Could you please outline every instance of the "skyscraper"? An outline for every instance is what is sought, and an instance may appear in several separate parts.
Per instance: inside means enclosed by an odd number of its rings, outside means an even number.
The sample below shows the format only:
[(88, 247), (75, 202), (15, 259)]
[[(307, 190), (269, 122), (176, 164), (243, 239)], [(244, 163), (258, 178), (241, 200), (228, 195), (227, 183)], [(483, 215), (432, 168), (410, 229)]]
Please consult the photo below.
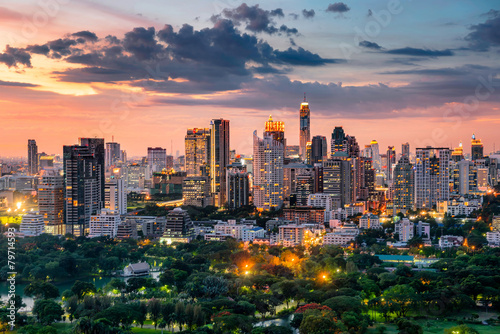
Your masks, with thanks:
[(464, 159), (463, 148), (462, 142), (460, 142), (459, 145), (459, 147), (454, 148), (453, 152), (452, 153), (451, 157), (454, 162), (458, 162)]
[(96, 213), (103, 207), (104, 201), (104, 139), (90, 138), (80, 138), (80, 145), (68, 146), (63, 146), (63, 157), (65, 189), (65, 211), (64, 215), (66, 228), (66, 232), (76, 235), (84, 235), (88, 229), (91, 215)]
[(410, 146), (408, 142), (404, 143), (403, 142), (402, 147), (401, 155), (402, 157), (406, 157), (410, 158)]
[(392, 181), (393, 177), (393, 170), (395, 162), (396, 157), (396, 153), (394, 149), (394, 146), (388, 146), (386, 157), (386, 178), (388, 182)]
[(312, 138), (311, 155), (311, 159), (310, 164), (314, 164), (316, 163), (323, 162), (327, 157), (327, 150), (328, 152), (326, 137), (322, 136), (315, 136)]
[(272, 116), (269, 116), (269, 120), (265, 122), (265, 132), (264, 130), (265, 135), (270, 135), (272, 136), (274, 140), (278, 141), (283, 144), (284, 147), (286, 147), (285, 130), (285, 126), (283, 121), (273, 121)]
[(228, 208), (233, 209), (239, 208), (249, 204), (250, 190), (249, 177), (249, 173), (243, 170), (236, 168), (231, 168), (227, 173), (227, 198)]
[(29, 139), (28, 142), (28, 174), (31, 175), (36, 175), (38, 172), (38, 150), (36, 142), (34, 139)]
[(381, 171), (381, 159), (379, 149), (379, 145), (377, 141), (376, 140), (372, 140), (370, 144), (372, 156), (372, 164), (375, 171)]
[(205, 129), (191, 128), (193, 129), (188, 129), (185, 138), (185, 168), (188, 177), (208, 176), (210, 171), (210, 148), (211, 144), (210, 139), (210, 129), (206, 128)]
[(211, 129), (210, 138), (211, 142), (210, 155), (210, 167), (211, 191), (214, 201), (214, 205), (220, 207), (224, 205), (226, 201), (225, 199), (226, 191), (226, 167), (230, 162), (230, 133), (229, 120), (219, 119), (213, 119), (211, 122)]
[(417, 148), (416, 153), (415, 176), (415, 204), (417, 209), (424, 208), (430, 209), (440, 201), (447, 201), (449, 198), (449, 165), (451, 153), (449, 148), (439, 148), (427, 147), (425, 148)]
[(300, 131), (300, 158), (305, 161), (306, 155), (306, 146), (310, 139), (310, 112), (309, 105), (304, 94), (304, 100), (301, 104), (300, 111), (300, 127), (299, 125)]
[(415, 187), (414, 172), (412, 164), (410, 162), (409, 157), (404, 154), (400, 159), (395, 167), (394, 172), (394, 193), (393, 200), (394, 214), (401, 212), (406, 213), (406, 211), (413, 208), (414, 200), (414, 191)]
[(127, 193), (124, 180), (122, 179), (114, 178), (105, 183), (105, 208), (113, 211), (121, 215), (125, 215), (127, 212)]
[(46, 233), (57, 235), (65, 235), (64, 222), (64, 180), (59, 170), (51, 168), (46, 169), (41, 171), (40, 180), (38, 186), (38, 206), (40, 215), (42, 215), (44, 220)]
[(108, 167), (116, 165), (117, 162), (121, 160), (121, 153), (120, 144), (115, 142), (107, 142), (106, 144), (105, 159), (106, 166), (108, 169)]
[(284, 145), (280, 142), (274, 139), (272, 135), (264, 133), (264, 138), (262, 139), (257, 136), (257, 131), (254, 131), (253, 157), (254, 161), (253, 169), (254, 173), (254, 205), (259, 209), (263, 210), (280, 209), (283, 203), (283, 188), (284, 176), (283, 171), (284, 149)]
[(484, 155), (483, 154), (483, 145), (480, 139), (476, 139), (476, 138), (475, 134), (472, 135), (471, 144), (471, 159), (474, 161), (478, 159), (482, 159)]
[(332, 155), (336, 152), (341, 151), (347, 153), (347, 142), (345, 133), (342, 127), (340, 125), (339, 127), (335, 127), (332, 133), (331, 140), (331, 155)]
[(343, 207), (343, 205), (351, 203), (352, 194), (351, 193), (351, 164), (346, 153), (341, 151), (333, 153), (332, 159), (323, 162), (323, 193), (331, 195), (334, 207), (336, 208)]
[(154, 172), (160, 172), (164, 169), (167, 168), (167, 160), (166, 149), (159, 147), (154, 148), (150, 147), (148, 147), (147, 159), (148, 165), (152, 166), (151, 167), (151, 171)]

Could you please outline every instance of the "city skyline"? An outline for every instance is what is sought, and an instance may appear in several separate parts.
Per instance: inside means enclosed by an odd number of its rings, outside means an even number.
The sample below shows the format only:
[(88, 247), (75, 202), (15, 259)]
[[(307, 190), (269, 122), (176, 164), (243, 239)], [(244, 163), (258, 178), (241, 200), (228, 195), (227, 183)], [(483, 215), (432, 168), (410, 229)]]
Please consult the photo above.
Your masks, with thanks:
[(409, 142), (412, 148), (430, 146), (455, 148), (462, 140), (465, 154), (470, 153), (469, 141), (473, 133), (483, 142), (485, 154), (498, 150), (497, 133), (500, 100), (497, 55), (500, 42), (494, 32), (500, 23), (500, 13), (494, 1), (459, 5), (445, 1), (434, 4), (407, 1), (385, 2), (367, 1), (360, 3), (346, 1), (342, 11), (331, 9), (327, 0), (304, 4), (294, 1), (284, 4), (277, 2), (197, 2), (199, 17), (187, 9), (188, 4), (160, 5), (151, 1), (139, 5), (127, 0), (122, 4), (55, 1), (57, 5), (49, 10), (32, 1), (23, 1), (23, 13), (18, 6), (19, 2), (7, 1), (0, 8), (2, 22), (0, 42), (0, 114), (5, 125), (0, 140), (0, 157), (25, 156), (26, 139), (35, 139), (41, 153), (61, 154), (63, 145), (74, 145), (79, 137), (96, 137), (120, 143), (130, 156), (145, 156), (147, 147), (165, 147), (170, 155), (182, 150), (186, 128), (206, 128), (211, 119), (220, 118), (231, 120), (231, 149), (249, 155), (252, 151), (252, 134), (269, 115), (286, 123), (287, 145), (299, 145), (299, 107), (305, 92), (311, 109), (311, 137), (319, 135), (329, 137), (335, 126), (342, 126), (346, 132), (356, 137), (361, 148), (375, 138), (383, 148)]

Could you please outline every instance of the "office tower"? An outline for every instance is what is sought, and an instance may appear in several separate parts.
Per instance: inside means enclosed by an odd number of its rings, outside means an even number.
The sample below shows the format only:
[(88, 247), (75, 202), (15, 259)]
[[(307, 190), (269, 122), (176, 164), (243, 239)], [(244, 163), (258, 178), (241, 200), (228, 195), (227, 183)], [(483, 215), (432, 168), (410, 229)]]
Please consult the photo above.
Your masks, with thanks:
[(373, 170), (372, 162), (371, 158), (363, 157), (361, 160), (362, 169), (363, 183), (362, 189), (363, 193), (363, 198), (366, 200), (374, 200), (376, 195), (375, 186), (375, 176), (376, 174), (374, 168)]
[(151, 169), (150, 171), (151, 166), (137, 163), (132, 163), (127, 166), (123, 167), (124, 173), (123, 172), (125, 183), (126, 181), (126, 186), (128, 190), (140, 191), (140, 189), (144, 188), (146, 179), (151, 173)]
[(356, 139), (355, 136), (346, 135), (347, 145), (347, 152), (345, 153), (348, 153), (349, 157), (355, 158), (360, 156), (360, 149)]
[(285, 130), (285, 126), (283, 121), (273, 121), (272, 116), (269, 116), (269, 120), (265, 122), (265, 128), (264, 135), (269, 135), (273, 137), (273, 139), (283, 144), (284, 147), (286, 147)]
[(402, 147), (401, 155), (402, 157), (406, 157), (410, 158), (410, 146), (408, 142), (404, 143), (403, 142)]
[(458, 175), (458, 194), (463, 195), (468, 194), (477, 190), (477, 170), (475, 167), (473, 162), (468, 160), (462, 160), (457, 163)]
[(386, 157), (386, 177), (389, 182), (392, 181), (393, 177), (392, 173), (394, 164), (395, 164), (396, 153), (394, 147), (395, 146), (388, 146)]
[(425, 208), (430, 209), (437, 204), (438, 201), (447, 201), (449, 198), (449, 165), (451, 153), (449, 148), (439, 148), (428, 147), (424, 148), (417, 148), (416, 152), (415, 175), (415, 203), (417, 209)]
[(283, 193), (284, 173), (283, 169), (284, 151), (284, 147), (281, 142), (274, 140), (273, 136), (265, 133), (263, 139), (259, 138), (256, 131), (254, 131), (253, 157), (254, 161), (254, 205), (259, 209), (263, 210), (280, 209), (283, 203), (284, 198)]
[(408, 210), (413, 209), (415, 184), (413, 166), (410, 162), (409, 158), (405, 153), (400, 159), (395, 167), (394, 172), (394, 180), (393, 185), (394, 189), (393, 202), (394, 214), (401, 212), (406, 213)]
[(316, 163), (313, 168), (314, 182), (314, 188), (313, 193), (323, 193), (323, 163)]
[(57, 235), (65, 235), (64, 224), (64, 179), (59, 170), (50, 168), (41, 171), (38, 187), (38, 208), (40, 215), (42, 215), (44, 220), (46, 233)]
[(483, 152), (483, 145), (480, 139), (476, 139), (475, 134), (472, 135), (471, 144), (471, 157), (472, 161), (474, 161), (478, 159), (482, 159), (484, 157)]
[(308, 201), (309, 195), (314, 194), (314, 175), (312, 170), (310, 174), (297, 175), (296, 184), (296, 206), (306, 206)]
[(105, 183), (105, 208), (112, 210), (116, 212), (121, 215), (125, 215), (127, 212), (127, 193), (124, 180), (120, 178), (113, 178)]
[(239, 208), (243, 206), (249, 205), (250, 191), (250, 187), (249, 180), (250, 174), (244, 170), (236, 168), (232, 168), (227, 171), (227, 207), (230, 209), (234, 209)]
[(310, 139), (310, 112), (309, 105), (304, 94), (304, 100), (301, 104), (300, 109), (300, 157), (304, 161), (306, 157), (306, 146)]
[(121, 219), (120, 214), (116, 211), (108, 209), (102, 209), (99, 213), (91, 216), (89, 227), (89, 237), (96, 237), (107, 236), (111, 238), (115, 238), (117, 234), (119, 224), (121, 224)]
[(460, 142), (459, 145), (459, 147), (454, 148), (453, 153), (452, 151), (451, 157), (452, 161), (457, 162), (458, 162), (464, 159), (463, 148), (462, 142)]
[(307, 142), (306, 147), (306, 156), (305, 163), (311, 165), (312, 163), (312, 142)]
[(29, 139), (28, 142), (28, 175), (36, 175), (38, 172), (38, 148), (35, 140), (33, 139)]
[(214, 205), (220, 207), (224, 205), (226, 201), (225, 199), (226, 191), (226, 167), (230, 162), (230, 131), (229, 120), (217, 119), (213, 119), (211, 122), (211, 129), (210, 138), (211, 142), (210, 155), (211, 153), (210, 164), (211, 192), (213, 197)]
[(324, 136), (315, 136), (312, 138), (311, 149), (311, 160), (309, 163), (313, 165), (317, 163), (321, 162), (327, 159), (327, 150), (328, 152), (326, 137)]
[(114, 166), (118, 163), (117, 162), (121, 161), (121, 153), (120, 144), (115, 142), (107, 142), (106, 145), (105, 157), (106, 167)]
[(351, 203), (351, 165), (346, 153), (342, 152), (336, 152), (330, 160), (323, 162), (323, 193), (331, 195), (334, 207), (337, 208), (342, 207), (346, 204)]
[(189, 243), (193, 239), (194, 235), (194, 227), (188, 213), (180, 208), (175, 208), (169, 212), (166, 218), (166, 222), (163, 235), (160, 239), (160, 243), (165, 243), (170, 244), (174, 242), (178, 242)]
[(296, 194), (297, 177), (300, 175), (309, 175), (313, 172), (313, 168), (309, 165), (302, 163), (290, 163), (283, 165), (283, 199), (289, 198), (291, 194)]
[(211, 204), (210, 190), (210, 186), (209, 182), (207, 178), (202, 176), (193, 176), (185, 178), (182, 182), (182, 193), (184, 201), (184, 205), (187, 205), (199, 207), (205, 207)]
[(123, 164), (127, 163), (127, 154), (125, 150), (121, 150), (120, 156), (120, 160)]
[(342, 127), (335, 127), (331, 137), (331, 155), (332, 155), (336, 152), (341, 151), (347, 153), (347, 142), (345, 133)]
[(96, 213), (103, 207), (104, 201), (104, 139), (90, 138), (80, 138), (80, 145), (68, 146), (63, 146), (64, 157), (63, 157), (65, 189), (65, 217), (66, 233), (70, 233), (76, 235), (81, 236), (85, 234), (89, 228), (90, 216)]
[(185, 170), (188, 177), (205, 176), (209, 176), (210, 166), (210, 129), (206, 128), (205, 129), (191, 128), (193, 129), (188, 129), (185, 138)]
[(167, 160), (166, 149), (159, 147), (154, 148), (150, 147), (148, 147), (147, 159), (147, 163), (151, 166), (151, 171), (154, 172), (161, 172), (162, 170), (167, 168)]
[(370, 147), (372, 156), (372, 164), (375, 171), (381, 171), (381, 165), (382, 167), (381, 160), (381, 159), (379, 151), (379, 145), (377, 141), (376, 140), (372, 140), (370, 144)]

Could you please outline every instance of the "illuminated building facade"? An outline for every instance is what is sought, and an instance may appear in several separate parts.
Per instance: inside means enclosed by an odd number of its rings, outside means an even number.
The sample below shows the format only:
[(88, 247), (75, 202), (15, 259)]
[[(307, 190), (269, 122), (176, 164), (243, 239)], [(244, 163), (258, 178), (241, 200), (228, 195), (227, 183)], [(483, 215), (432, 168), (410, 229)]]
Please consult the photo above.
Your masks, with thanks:
[(230, 209), (234, 209), (239, 208), (243, 206), (249, 205), (250, 197), (250, 174), (244, 170), (236, 168), (232, 168), (227, 171), (227, 207)]
[(211, 146), (210, 137), (210, 129), (207, 128), (203, 129), (193, 128), (187, 130), (187, 133), (185, 137), (185, 169), (188, 177), (209, 176), (210, 168), (210, 150)]
[(482, 159), (484, 157), (483, 152), (483, 145), (480, 139), (476, 139), (476, 138), (475, 134), (472, 135), (471, 144), (471, 159), (474, 161), (478, 159)]
[(154, 148), (150, 147), (148, 147), (147, 157), (147, 161), (148, 163), (151, 167), (151, 171), (154, 172), (161, 172), (162, 170), (167, 168), (167, 160), (166, 149), (159, 147)]
[(300, 129), (300, 158), (305, 161), (306, 155), (306, 146), (310, 139), (310, 113), (309, 104), (306, 100), (304, 95), (304, 100), (301, 104), (300, 109), (300, 121), (299, 125)]
[(264, 138), (259, 138), (256, 131), (254, 131), (253, 157), (254, 161), (253, 172), (254, 170), (254, 205), (259, 209), (263, 210), (280, 209), (283, 203), (284, 195), (283, 188), (284, 176), (283, 171), (284, 149), (284, 145), (280, 142), (274, 139), (272, 135), (264, 133)]
[(454, 148), (453, 153), (452, 151), (451, 157), (452, 161), (457, 162), (458, 162), (464, 159), (463, 149), (462, 142), (460, 142), (459, 145), (459, 147)]
[(273, 121), (272, 116), (269, 116), (269, 120), (265, 122), (265, 128), (264, 135), (269, 135), (273, 137), (273, 139), (283, 144), (284, 147), (286, 147), (285, 130), (285, 126), (283, 121)]
[(425, 148), (417, 148), (416, 152), (415, 175), (415, 204), (417, 209), (426, 208), (430, 209), (440, 201), (447, 201), (449, 198), (449, 167), (451, 152), (450, 148), (439, 148), (427, 147)]
[(182, 192), (184, 201), (184, 205), (189, 205), (199, 207), (205, 207), (211, 204), (210, 189), (209, 181), (206, 177), (198, 176), (184, 178), (182, 182)]
[(46, 233), (57, 235), (65, 235), (64, 222), (64, 179), (59, 170), (53, 169), (46, 169), (41, 172), (40, 180), (38, 186), (38, 206), (40, 215), (42, 215), (46, 227), (45, 228)]
[(311, 161), (308, 163), (313, 164), (322, 162), (327, 159), (327, 154), (328, 150), (327, 145), (327, 141), (325, 136), (315, 136), (312, 138), (311, 147)]
[(226, 191), (226, 167), (230, 162), (230, 143), (229, 120), (219, 119), (213, 119), (211, 122), (211, 128), (210, 139), (211, 143), (210, 152), (210, 169), (211, 191), (214, 205), (220, 207), (224, 205), (226, 201), (225, 199)]
[(393, 185), (394, 189), (393, 202), (394, 214), (401, 212), (406, 213), (408, 210), (413, 209), (415, 184), (413, 166), (406, 155), (403, 155), (396, 166), (394, 170), (394, 180)]

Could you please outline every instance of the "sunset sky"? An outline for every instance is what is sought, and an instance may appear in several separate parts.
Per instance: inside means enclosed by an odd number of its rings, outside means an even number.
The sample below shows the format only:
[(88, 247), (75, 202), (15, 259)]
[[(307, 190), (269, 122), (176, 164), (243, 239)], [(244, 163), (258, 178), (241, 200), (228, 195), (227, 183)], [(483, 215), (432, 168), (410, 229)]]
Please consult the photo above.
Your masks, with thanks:
[(383, 152), (388, 145), (395, 146), (399, 154), (403, 142), (409, 141), (412, 148), (428, 145), (454, 147), (463, 140), (466, 154), (470, 152), (470, 139), (473, 133), (484, 142), (486, 154), (500, 149), (500, 5), (499, 1), (407, 1), (378, 0), (356, 1), (286, 1), (244, 2), (228, 0), (150, 1), (56, 0), (3, 0), (0, 6), (0, 156), (25, 156), (28, 138), (36, 139), (41, 153), (61, 154), (63, 145), (76, 144), (78, 137), (95, 136), (119, 142), (130, 156), (144, 156), (148, 146), (159, 146), (184, 152), (184, 136), (188, 127), (208, 127), (211, 118), (229, 118), (231, 129), (231, 148), (242, 154), (252, 154), (252, 132), (257, 129), (261, 134), (267, 117), (285, 121), (287, 144), (293, 145), (299, 142), (299, 108), (305, 91), (311, 110), (311, 134), (330, 137), (334, 126), (343, 126), (347, 134), (356, 136), (361, 147), (376, 138)]

